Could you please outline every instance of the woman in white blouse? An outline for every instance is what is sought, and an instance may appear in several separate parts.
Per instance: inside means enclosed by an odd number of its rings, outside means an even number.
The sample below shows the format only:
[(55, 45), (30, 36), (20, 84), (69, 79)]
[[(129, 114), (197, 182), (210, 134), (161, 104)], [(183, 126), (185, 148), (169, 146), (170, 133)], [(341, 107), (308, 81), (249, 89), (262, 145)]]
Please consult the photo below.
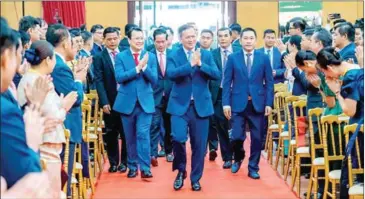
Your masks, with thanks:
[[(18, 86), (18, 102), (21, 107), (28, 103), (25, 91), (26, 87), (34, 85), (39, 77), (47, 76), (51, 74), (55, 66), (56, 61), (53, 46), (45, 40), (34, 42), (31, 46), (25, 53), (26, 60), (30, 63), (31, 67), (23, 76)], [(62, 144), (65, 143), (65, 138), (63, 124), (59, 124), (54, 131), (43, 135), (43, 142), (40, 148), (40, 154), (42, 159), (46, 160), (47, 171), (50, 177), (51, 187), (54, 198), (59, 198), (61, 186), (61, 163), (60, 154), (62, 150)], [(55, 119), (64, 120), (67, 112), (75, 102), (77, 98), (77, 92), (70, 92), (66, 97), (60, 96), (56, 93), (52, 82), (50, 82), (52, 88), (41, 106), (41, 111), (45, 116), (54, 118)]]

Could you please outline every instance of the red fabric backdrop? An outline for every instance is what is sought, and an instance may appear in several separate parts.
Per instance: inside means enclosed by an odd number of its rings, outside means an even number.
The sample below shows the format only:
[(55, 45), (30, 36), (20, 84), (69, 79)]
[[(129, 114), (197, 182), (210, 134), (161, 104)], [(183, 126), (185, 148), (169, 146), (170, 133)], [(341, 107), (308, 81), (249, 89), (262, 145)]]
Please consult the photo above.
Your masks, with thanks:
[(59, 18), (62, 21), (65, 26), (70, 27), (79, 27), (83, 24), (85, 24), (85, 2), (83, 1), (42, 1), (43, 9), (43, 17), (46, 22), (50, 24), (52, 24), (56, 23)]

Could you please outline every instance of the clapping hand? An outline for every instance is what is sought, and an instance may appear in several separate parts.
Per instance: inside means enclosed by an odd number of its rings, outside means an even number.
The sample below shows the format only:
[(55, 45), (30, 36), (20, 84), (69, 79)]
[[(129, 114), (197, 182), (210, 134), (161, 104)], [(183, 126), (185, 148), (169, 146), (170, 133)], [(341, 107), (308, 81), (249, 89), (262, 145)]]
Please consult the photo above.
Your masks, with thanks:
[(296, 66), (295, 59), (293, 55), (295, 55), (291, 53), (291, 54), (288, 55), (284, 57), (284, 63), (287, 69), (294, 69)]
[(33, 85), (27, 84), (25, 87), (25, 95), (29, 104), (35, 104), (42, 105), (47, 95), (53, 88), (54, 87), (50, 86), (50, 82), (52, 81), (52, 78), (49, 76), (45, 77), (38, 77)]
[(338, 94), (336, 93), (340, 92), (341, 86), (341, 81), (337, 79), (328, 79), (330, 78), (326, 79), (326, 83), (329, 88), (333, 93)]
[(275, 44), (275, 48), (276, 46), (278, 48), (280, 52), (282, 52), (286, 50), (286, 46), (282, 41), (281, 39), (277, 39)]
[(364, 51), (363, 46), (358, 46), (356, 49), (356, 57), (359, 65), (362, 69), (364, 66), (364, 59), (363, 61), (364, 57)]
[(30, 104), (32, 105), (26, 107), (23, 118), (24, 118), (26, 137), (27, 145), (35, 151), (38, 151), (40, 145), (43, 141), (43, 136), (45, 128), (44, 123), (45, 123), (45, 119), (41, 116), (40, 107), (38, 104)]
[(321, 81), (320, 77), (316, 74), (308, 74), (307, 73), (306, 78), (308, 81), (309, 82), (315, 87), (318, 88), (320, 88), (321, 82)]
[(138, 70), (140, 71), (146, 67), (148, 62), (149, 54), (147, 53), (143, 56), (142, 60), (140, 60), (138, 65), (137, 66)]
[(191, 61), (191, 66), (193, 67), (197, 65), (197, 66), (201, 66), (201, 55), (200, 48), (199, 48), (193, 53)]

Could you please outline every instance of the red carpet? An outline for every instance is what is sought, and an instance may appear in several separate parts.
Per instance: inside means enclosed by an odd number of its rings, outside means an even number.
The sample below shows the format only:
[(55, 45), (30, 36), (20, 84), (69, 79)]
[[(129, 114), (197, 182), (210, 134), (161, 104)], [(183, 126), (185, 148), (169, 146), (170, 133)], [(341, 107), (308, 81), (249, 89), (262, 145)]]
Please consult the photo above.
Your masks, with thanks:
[[(109, 166), (106, 164), (104, 172), (99, 180), (94, 198), (106, 199), (107, 198), (126, 198), (130, 199), (135, 198), (143, 199), (150, 198), (179, 198), (183, 199), (190, 198), (208, 198), (212, 199), (225, 198), (230, 199), (235, 198), (239, 199), (243, 198), (252, 199), (270, 199), (289, 199), (296, 198), (289, 188), (284, 182), (266, 162), (262, 157), (260, 163), (260, 170), (261, 180), (253, 180), (247, 176), (248, 171), (247, 166), (248, 162), (248, 158), (245, 159), (240, 170), (237, 174), (233, 174), (228, 170), (223, 170), (220, 155), (217, 158), (215, 162), (210, 162), (207, 154), (205, 165), (204, 173), (201, 180), (202, 190), (199, 192), (192, 192), (189, 178), (190, 166), (187, 167), (188, 171), (188, 177), (184, 183), (184, 187), (179, 191), (173, 190), (173, 182), (176, 176), (176, 172), (172, 172), (172, 164), (165, 161), (165, 158), (159, 158), (159, 166), (151, 168), (154, 176), (150, 182), (141, 180), (140, 175), (133, 179), (128, 179), (125, 174), (115, 173), (111, 174), (107, 172)], [(188, 165), (190, 165), (190, 145), (188, 148)], [(249, 139), (244, 145), (247, 152), (249, 149)]]

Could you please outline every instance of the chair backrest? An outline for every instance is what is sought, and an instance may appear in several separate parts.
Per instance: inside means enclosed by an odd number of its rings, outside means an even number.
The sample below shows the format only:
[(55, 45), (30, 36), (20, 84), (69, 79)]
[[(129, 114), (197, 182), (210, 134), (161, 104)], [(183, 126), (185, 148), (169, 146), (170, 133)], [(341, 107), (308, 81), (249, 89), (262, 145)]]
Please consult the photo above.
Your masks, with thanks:
[[(65, 140), (66, 140), (65, 143), (65, 147), (64, 151), (65, 149), (64, 156), (64, 164), (63, 162), (64, 169), (67, 174), (68, 170), (69, 156), (69, 147), (70, 135), (70, 131), (68, 129), (64, 128)], [(67, 186), (67, 182), (66, 180), (66, 185), (64, 187), (63, 191), (66, 192)]]
[(288, 88), (287, 84), (283, 83), (276, 83), (278, 84), (274, 84), (274, 93), (281, 92), (288, 92)]
[(46, 161), (45, 159), (40, 159), (40, 162), (42, 170), (43, 171), (47, 170), (47, 166)]
[(87, 99), (90, 101), (91, 101), (92, 108), (93, 108), (91, 116), (91, 122), (93, 122), (93, 124), (96, 120), (97, 121), (98, 114), (97, 112), (99, 108), (99, 101), (98, 94), (96, 93), (91, 93), (91, 92), (88, 94), (86, 94)]
[[(285, 98), (285, 110), (284, 108), (285, 112), (286, 120), (288, 124), (288, 131), (291, 138), (293, 133), (292, 131), (292, 122), (293, 122), (291, 113), (290, 112), (290, 106), (292, 106), (293, 102), (300, 100), (298, 96), (289, 96)], [(293, 116), (294, 118), (294, 115)]]
[(325, 116), (321, 116), (321, 124), (322, 130), (321, 132), (324, 156), (326, 173), (329, 173), (330, 166), (332, 161), (341, 161), (344, 159), (345, 153), (345, 145), (343, 137), (343, 128), (347, 123), (348, 125), (348, 120), (340, 120), (338, 115), (329, 115)]
[(296, 145), (298, 146), (299, 141), (298, 138), (298, 133), (299, 135), (298, 128), (298, 118), (300, 117), (304, 117), (305, 115), (305, 110), (307, 102), (304, 100), (300, 100), (292, 103), (293, 112), (294, 116), (294, 127), (295, 135)]
[(85, 100), (81, 106), (83, 120), (82, 125), (82, 131), (83, 137), (85, 142), (89, 142), (89, 128), (92, 124), (91, 123), (91, 102), (87, 100), (86, 102)]
[(286, 105), (285, 98), (292, 95), (291, 94), (290, 92), (279, 92), (275, 94), (274, 101), (274, 107), (275, 111), (277, 114), (277, 123), (279, 126), (280, 129), (282, 127), (280, 127), (285, 121), (285, 115), (282, 114), (285, 114), (285, 103)]
[[(310, 140), (310, 150), (312, 162), (316, 157), (316, 150), (318, 150), (323, 149), (322, 134), (321, 121), (321, 117), (323, 113), (323, 108), (318, 108), (315, 108), (308, 110), (308, 116), (307, 114), (309, 128)], [(319, 138), (320, 139), (316, 141), (315, 137)], [(314, 118), (316, 119), (314, 122)]]
[[(364, 174), (364, 168), (360, 160), (361, 156), (360, 150), (365, 150), (360, 148), (358, 140), (359, 139), (356, 139), (355, 148), (353, 149), (353, 153), (350, 153), (352, 154), (348, 156), (348, 161), (349, 187), (353, 186), (354, 182), (354, 178), (353, 176), (357, 174)], [(344, 132), (345, 136), (346, 146), (348, 145), (350, 137), (356, 130), (358, 126), (358, 124), (353, 124), (351, 125), (346, 125), (344, 128)], [(364, 125), (361, 125), (360, 129), (359, 134), (364, 134)], [(357, 164), (352, 164), (355, 163)]]

